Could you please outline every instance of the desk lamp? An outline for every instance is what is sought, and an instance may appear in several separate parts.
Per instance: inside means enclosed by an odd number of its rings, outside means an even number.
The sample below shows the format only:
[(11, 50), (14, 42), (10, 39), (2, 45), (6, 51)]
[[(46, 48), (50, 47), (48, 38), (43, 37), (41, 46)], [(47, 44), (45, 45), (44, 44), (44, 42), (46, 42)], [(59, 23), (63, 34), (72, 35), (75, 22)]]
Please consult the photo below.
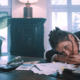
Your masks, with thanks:
[(24, 18), (32, 18), (32, 9), (31, 4), (33, 4), (37, 2), (39, 0), (19, 0), (20, 2), (25, 4), (26, 6), (24, 8)]

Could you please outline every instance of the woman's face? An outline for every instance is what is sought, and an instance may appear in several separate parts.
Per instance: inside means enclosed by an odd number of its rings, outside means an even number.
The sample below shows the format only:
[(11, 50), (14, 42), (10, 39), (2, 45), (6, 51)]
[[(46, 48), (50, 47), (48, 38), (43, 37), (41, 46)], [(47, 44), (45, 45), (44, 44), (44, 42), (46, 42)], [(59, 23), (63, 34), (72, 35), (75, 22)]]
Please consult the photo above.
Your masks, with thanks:
[(61, 42), (57, 45), (56, 51), (57, 49), (57, 51), (62, 53), (67, 56), (74, 54), (73, 53), (73, 45), (71, 41), (63, 41)]

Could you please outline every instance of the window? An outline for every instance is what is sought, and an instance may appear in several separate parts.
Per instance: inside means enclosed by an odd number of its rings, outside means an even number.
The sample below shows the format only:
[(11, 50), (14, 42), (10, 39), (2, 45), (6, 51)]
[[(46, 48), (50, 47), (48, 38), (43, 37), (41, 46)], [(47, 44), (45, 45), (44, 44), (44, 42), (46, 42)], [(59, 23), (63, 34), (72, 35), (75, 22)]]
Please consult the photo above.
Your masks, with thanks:
[(3, 42), (2, 43), (2, 48), (1, 49), (2, 53), (4, 53), (8, 52), (8, 41), (9, 43), (8, 38), (8, 24), (7, 26), (8, 23), (7, 22), (10, 15), (11, 17), (11, 0), (0, 0), (0, 40), (1, 38)]
[[(67, 24), (67, 13), (65, 12), (52, 12), (52, 25), (55, 26), (59, 26), (61, 29), (63, 25), (64, 27), (62, 28), (67, 30), (67, 26), (66, 28)], [(64, 18), (63, 16), (64, 14)], [(63, 21), (64, 21), (64, 22), (63, 23)]]
[(66, 5), (67, 1), (68, 0), (51, 0), (51, 4), (54, 5)]
[(0, 0), (0, 6), (8, 6), (8, 0)]
[(51, 20), (49, 20), (51, 23), (52, 29), (56, 28), (54, 27), (56, 26), (63, 30), (64, 30), (72, 32), (76, 32), (76, 31), (80, 30), (80, 0), (47, 0), (48, 2), (49, 7), (48, 5), (49, 9), (49, 14), (50, 18), (49, 19)]

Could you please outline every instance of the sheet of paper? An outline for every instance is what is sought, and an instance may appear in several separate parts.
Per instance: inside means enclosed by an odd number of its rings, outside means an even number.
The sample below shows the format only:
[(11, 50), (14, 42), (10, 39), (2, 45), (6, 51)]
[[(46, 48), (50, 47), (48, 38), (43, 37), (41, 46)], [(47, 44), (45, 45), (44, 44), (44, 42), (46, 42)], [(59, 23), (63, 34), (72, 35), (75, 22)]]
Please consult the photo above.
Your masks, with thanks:
[(56, 62), (58, 63), (52, 62), (54, 63), (47, 63), (35, 64), (40, 70), (36, 70), (36, 68), (34, 66), (31, 70), (35, 73), (44, 74), (48, 75), (53, 74), (57, 72), (60, 72), (58, 73), (62, 74), (62, 72), (65, 68), (68, 69), (74, 69), (74, 65), (63, 63)]
[(30, 70), (34, 65), (35, 64), (39, 63), (39, 61), (32, 61), (28, 62), (25, 62), (20, 66), (15, 70)]
[(18, 70), (30, 70), (31, 67), (33, 67), (33, 64), (23, 64), (17, 68), (15, 69)]
[(74, 65), (64, 63), (54, 62), (52, 63), (46, 63), (32, 64), (24, 64), (18, 67), (16, 70), (31, 70), (35, 73), (48, 75), (53, 74), (57, 72), (60, 72), (58, 73), (62, 74), (63, 69), (67, 68), (68, 69), (74, 69)]

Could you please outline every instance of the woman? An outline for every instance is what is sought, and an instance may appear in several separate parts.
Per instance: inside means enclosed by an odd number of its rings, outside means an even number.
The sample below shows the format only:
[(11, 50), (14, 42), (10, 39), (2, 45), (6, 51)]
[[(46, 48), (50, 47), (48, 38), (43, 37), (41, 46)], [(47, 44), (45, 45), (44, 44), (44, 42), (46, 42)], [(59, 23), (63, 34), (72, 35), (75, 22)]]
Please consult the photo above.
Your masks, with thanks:
[(56, 28), (56, 30), (51, 31), (49, 37), (49, 41), (52, 48), (52, 50), (47, 51), (46, 54), (46, 60), (50, 62), (50, 61), (54, 61), (65, 62), (71, 64), (80, 64), (80, 53), (79, 55), (80, 49), (80, 39), (79, 41), (80, 37), (80, 32), (75, 32), (77, 33), (73, 34), (72, 33), (61, 30), (58, 28)]

